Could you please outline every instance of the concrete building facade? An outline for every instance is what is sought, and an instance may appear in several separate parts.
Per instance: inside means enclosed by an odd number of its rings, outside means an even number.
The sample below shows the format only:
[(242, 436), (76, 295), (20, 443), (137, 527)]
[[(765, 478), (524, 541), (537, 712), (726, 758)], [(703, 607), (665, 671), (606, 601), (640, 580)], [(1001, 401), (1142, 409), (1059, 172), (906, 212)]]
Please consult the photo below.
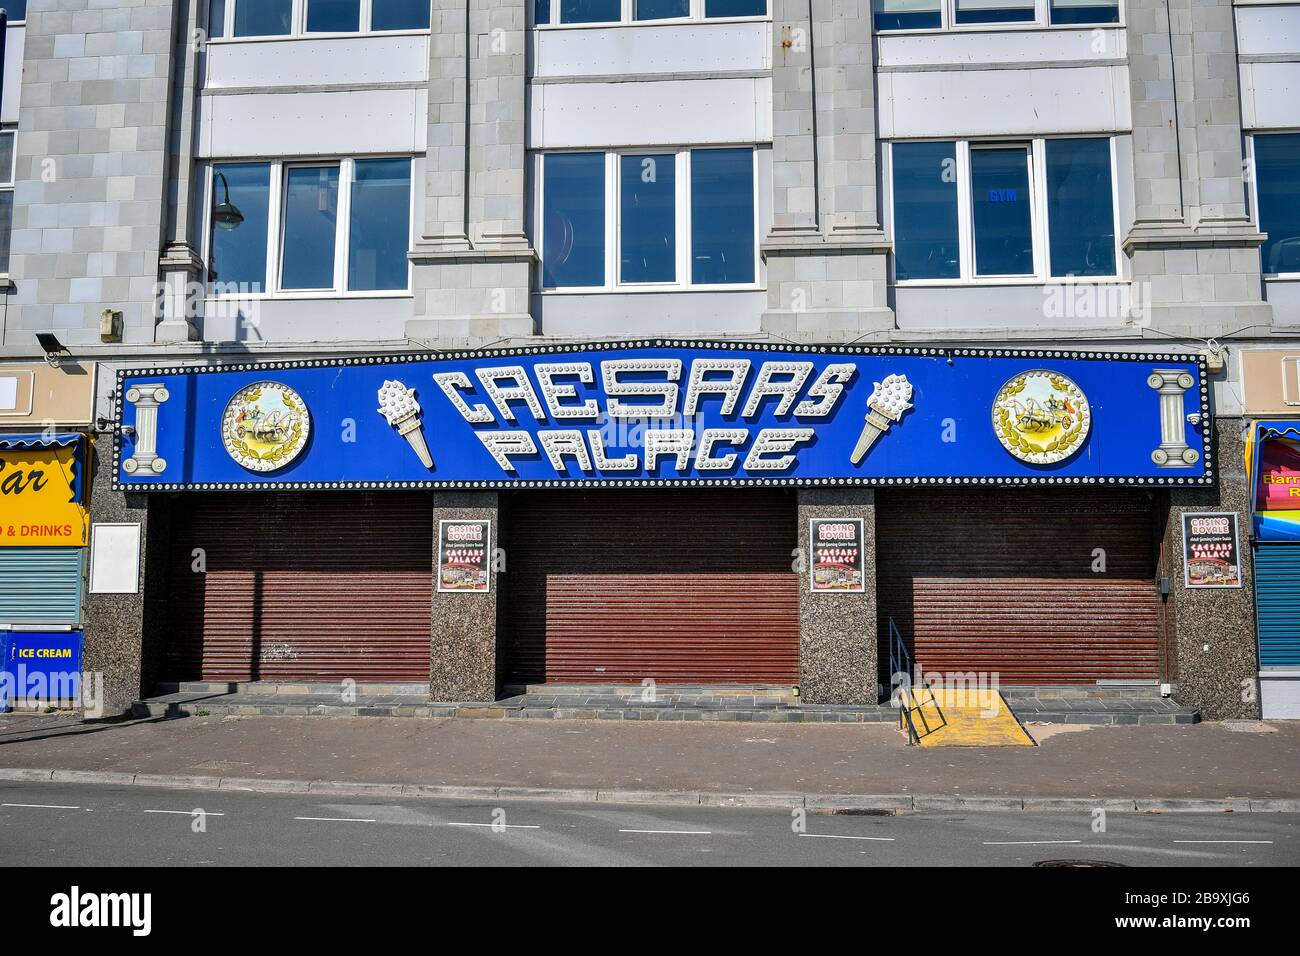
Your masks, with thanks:
[[(891, 621), (924, 667), (998, 671), (1001, 662), (1043, 654), (1012, 683), (1114, 685), (1170, 694), (1208, 718), (1259, 717), (1261, 683), (1281, 716), (1300, 706), (1300, 659), (1260, 660), (1252, 560), (1253, 482), (1245, 454), (1253, 420), (1286, 417), (1290, 399), (1255, 410), (1244, 399), (1243, 353), (1285, 349), (1300, 329), (1300, 3), (1255, 0), (28, 0), (21, 20), (10, 18), (3, 129), (15, 131), (11, 238), (0, 350), (5, 362), (42, 359), (37, 333), (52, 333), (71, 359), (99, 366), (92, 523), (140, 525), (139, 588), (85, 596), (86, 662), (108, 678), (110, 706), (123, 708), (162, 681), (336, 679), (312, 654), (359, 655), (361, 679), (427, 681), (435, 700), (488, 700), (514, 684), (639, 680), (798, 684), (809, 703), (866, 703), (888, 693)], [(786, 500), (752, 506), (744, 487), (708, 509), (743, 552), (766, 555), (732, 569), (747, 595), (789, 590), (770, 635), (719, 665), (706, 628), (660, 658), (629, 650), (628, 666), (599, 664), (602, 644), (564, 615), (567, 579), (607, 572), (567, 566), (542, 527), (583, 527), (569, 546), (604, 556), (598, 523), (631, 537), (603, 561), (617, 580), (573, 586), (611, 594), (635, 577), (634, 598), (675, 623), (692, 614), (646, 588), (656, 573), (722, 580), (724, 560), (701, 544), (678, 566), (674, 554), (620, 507), (677, 520), (676, 535), (706, 518), (700, 504), (530, 498), (523, 488), (412, 486), (428, 538), (409, 542), (412, 555), (438, 551), (442, 520), (490, 521), (489, 552), (502, 551), (486, 594), (452, 595), (426, 580), (393, 605), (426, 608), (427, 668), (417, 658), (370, 670), (362, 621), (320, 597), (341, 584), (330, 574), (388, 574), (408, 557), (356, 569), (320, 558), (302, 600), (326, 601), (342, 633), (324, 646), (218, 600), (183, 568), (221, 551), (221, 573), (250, 574), (273, 594), (276, 571), (302, 570), (248, 540), (276, 533), (309, 551), (302, 531), (263, 500), (303, 495), (307, 515), (322, 499), (306, 487), (222, 492), (163, 467), (167, 493), (133, 486), (142, 451), (139, 389), (151, 377), (312, 363), (455, 359), (513, 350), (721, 343), (733, 348), (852, 355), (870, 348), (946, 359), (1012, 353), (1051, 362), (1124, 355), (1155, 368), (1188, 362), (1204, 374), (1169, 448), (1209, 435), (1187, 464), (1207, 479), (1118, 480), (1096, 456), (1096, 482), (1116, 489), (1034, 488), (974, 464), (951, 466), (954, 481), (988, 486), (926, 500), (928, 479), (864, 481), (831, 490), (791, 476)], [(830, 597), (803, 586), (813, 519), (861, 519), (862, 588)], [(1186, 571), (1185, 515), (1236, 514), (1235, 584), (1196, 587)], [(941, 598), (979, 582), (1026, 610), (1024, 650), (976, 645), (994, 617), (945, 618)], [(1067, 537), (1090, 562), (1095, 550), (1142, 551), (1110, 591), (1047, 557)], [(958, 541), (899, 517), (935, 509), (945, 528), (986, 528), (990, 543), (950, 568), (915, 560), (926, 547), (952, 551)], [(1130, 512), (1141, 531), (1089, 543), (1085, 515)], [(348, 525), (352, 488), (319, 519), (396, 535), (403, 522)], [(788, 539), (749, 543), (744, 522), (789, 521)], [(1072, 623), (1035, 607), (1031, 578), (1074, 610)], [(654, 643), (629, 623), (596, 628), (625, 650)], [(241, 539), (232, 553), (175, 530), (182, 524)], [(158, 428), (183, 428), (161, 402)], [(314, 411), (313, 429), (347, 431)], [(268, 632), (250, 644), (222, 629)]]

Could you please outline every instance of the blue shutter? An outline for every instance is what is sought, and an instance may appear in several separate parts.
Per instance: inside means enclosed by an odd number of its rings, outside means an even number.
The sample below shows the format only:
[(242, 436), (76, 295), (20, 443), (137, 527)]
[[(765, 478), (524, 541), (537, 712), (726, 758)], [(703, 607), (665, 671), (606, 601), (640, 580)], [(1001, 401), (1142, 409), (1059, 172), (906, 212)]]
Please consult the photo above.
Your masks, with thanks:
[(0, 624), (80, 624), (84, 548), (0, 548)]
[(1255, 578), (1260, 667), (1300, 666), (1300, 544), (1260, 544), (1255, 550)]

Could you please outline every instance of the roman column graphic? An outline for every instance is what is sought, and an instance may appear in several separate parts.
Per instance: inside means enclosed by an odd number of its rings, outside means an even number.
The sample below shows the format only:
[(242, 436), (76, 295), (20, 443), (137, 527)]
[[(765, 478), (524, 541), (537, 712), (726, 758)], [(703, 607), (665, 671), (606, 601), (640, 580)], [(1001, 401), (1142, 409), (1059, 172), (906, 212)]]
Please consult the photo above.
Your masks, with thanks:
[(134, 454), (123, 462), (123, 468), (130, 476), (142, 473), (162, 474), (166, 467), (166, 461), (157, 455), (158, 408), (169, 399), (169, 392), (162, 383), (136, 385), (126, 391), (125, 399), (136, 407)]
[(1194, 466), (1200, 459), (1200, 453), (1189, 447), (1186, 441), (1185, 420), (1185, 392), (1196, 384), (1195, 377), (1183, 369), (1155, 369), (1148, 378), (1148, 385), (1160, 394), (1161, 445), (1150, 454), (1152, 459), (1160, 468), (1182, 468)]

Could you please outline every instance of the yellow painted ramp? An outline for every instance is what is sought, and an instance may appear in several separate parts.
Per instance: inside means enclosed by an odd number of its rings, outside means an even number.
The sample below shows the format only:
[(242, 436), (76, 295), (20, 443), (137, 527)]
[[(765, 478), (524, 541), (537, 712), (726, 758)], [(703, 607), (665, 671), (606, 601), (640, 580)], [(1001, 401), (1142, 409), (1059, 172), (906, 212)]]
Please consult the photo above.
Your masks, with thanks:
[(971, 747), (998, 746), (1035, 746), (1034, 742), (1013, 715), (999, 692), (989, 689), (935, 689), (923, 688), (917, 690), (911, 716), (922, 747), (964, 746)]

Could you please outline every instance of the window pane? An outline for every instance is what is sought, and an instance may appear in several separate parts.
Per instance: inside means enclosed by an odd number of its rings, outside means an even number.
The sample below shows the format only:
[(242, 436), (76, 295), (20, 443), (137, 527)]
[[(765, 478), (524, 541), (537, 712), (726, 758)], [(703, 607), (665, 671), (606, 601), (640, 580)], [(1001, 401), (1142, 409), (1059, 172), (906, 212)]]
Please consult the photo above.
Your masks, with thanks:
[(676, 205), (675, 156), (671, 154), (625, 155), (620, 157), (620, 279), (624, 282), (670, 282), (676, 279), (676, 243), (675, 220)]
[(307, 32), (360, 32), (360, 0), (309, 0), (306, 26)]
[(1269, 236), (1262, 248), (1263, 271), (1267, 274), (1300, 273), (1300, 133), (1276, 135), (1256, 135), (1254, 139), (1260, 229)]
[(0, 273), (8, 273), (10, 261), (10, 244), (12, 225), (14, 194), (11, 190), (0, 191)]
[(549, 24), (551, 19), (551, 7), (550, 0), (534, 0), (534, 25)]
[(765, 16), (767, 12), (767, 0), (706, 0), (705, 7), (705, 18), (712, 18)]
[(560, 23), (618, 22), (621, 18), (621, 0), (560, 0)]
[(405, 159), (355, 160), (354, 179), (351, 193), (348, 288), (356, 291), (385, 290), (403, 290), (408, 288), (408, 254), (410, 227), (410, 161)]
[(212, 199), (214, 209), (227, 202), (242, 216), (242, 221), (230, 228), (219, 226), (212, 227), (214, 282), (243, 286), (246, 292), (266, 292), (266, 268), (269, 222), (270, 165), (262, 163), (216, 165), (213, 172)]
[(955, 279), (960, 277), (960, 255), (955, 142), (934, 143), (897, 143), (892, 146), (893, 214), (896, 278), (900, 280), (917, 279)]
[(875, 31), (880, 32), (895, 30), (940, 28), (941, 24), (941, 0), (874, 0), (873, 6)]
[(1028, 275), (1034, 272), (1027, 152), (1024, 148), (971, 149), (971, 169), (976, 273), (980, 275)]
[(1033, 22), (1036, 17), (1034, 0), (956, 0), (956, 24), (967, 24), (1021, 22)]
[(14, 152), (15, 134), (11, 132), (0, 133), (0, 184), (12, 184), (14, 169)]
[(544, 189), (543, 282), (547, 288), (603, 286), (605, 281), (605, 157), (603, 153), (548, 154), (544, 159)]
[(234, 36), (258, 36), (287, 35), (291, 32), (293, 0), (237, 0), (235, 12)]
[(27, 0), (6, 0), (2, 7), (7, 10), (9, 22), (14, 22), (26, 19)]
[(375, 31), (406, 30), (428, 29), (430, 25), (430, 0), (372, 0), (371, 30)]
[(290, 167), (286, 176), (283, 250), (281, 285), (285, 290), (334, 289), (339, 170), (337, 166), (321, 167)]
[(1051, 272), (1052, 276), (1115, 276), (1115, 239), (1110, 144), (1108, 138), (1048, 140), (1046, 144), (1047, 198)]
[(1051, 0), (1050, 15), (1052, 24), (1107, 24), (1119, 22), (1118, 0)]
[(687, 17), (690, 13), (690, 0), (635, 0), (634, 7), (634, 19), (641, 21)]
[(752, 149), (734, 148), (730, 149), (700, 149), (691, 151), (691, 233), (692, 283), (697, 284), (752, 283), (755, 278), (755, 235), (753, 153)]
[(207, 29), (209, 38), (221, 38), (225, 36), (225, 20), (227, 5), (227, 0), (210, 0), (208, 11)]

